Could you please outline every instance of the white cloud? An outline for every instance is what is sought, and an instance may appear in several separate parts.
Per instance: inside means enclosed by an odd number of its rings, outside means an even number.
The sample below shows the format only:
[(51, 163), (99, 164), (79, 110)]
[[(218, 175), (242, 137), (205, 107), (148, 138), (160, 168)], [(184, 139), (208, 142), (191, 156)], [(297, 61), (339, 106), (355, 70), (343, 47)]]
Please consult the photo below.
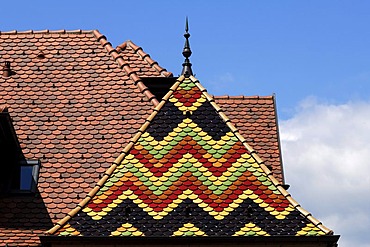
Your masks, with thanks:
[(358, 246), (365, 247), (370, 247), (370, 123), (370, 102), (350, 102), (340, 105), (318, 103), (315, 99), (311, 98), (302, 102), (295, 115), (290, 119), (280, 122), (280, 127), (286, 182), (291, 185), (290, 193), (303, 207), (309, 211), (337, 234), (341, 234), (340, 247), (346, 247)]

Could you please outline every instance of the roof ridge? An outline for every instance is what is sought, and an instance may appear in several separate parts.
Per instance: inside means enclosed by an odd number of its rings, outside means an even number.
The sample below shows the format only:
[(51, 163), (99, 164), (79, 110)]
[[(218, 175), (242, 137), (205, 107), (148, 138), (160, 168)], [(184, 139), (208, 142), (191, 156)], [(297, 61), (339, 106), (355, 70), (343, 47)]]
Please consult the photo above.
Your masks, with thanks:
[(65, 34), (73, 34), (77, 33), (80, 34), (87, 33), (91, 33), (95, 30), (84, 30), (80, 29), (72, 30), (67, 30), (63, 29), (59, 30), (51, 30), (47, 29), (41, 30), (32, 30), (32, 29), (30, 30), (20, 31), (16, 30), (4, 31), (0, 31), (0, 35), (6, 35), (25, 34), (40, 34), (47, 33), (54, 34), (58, 33)]
[(237, 96), (229, 95), (209, 95), (215, 99), (237, 99), (235, 100), (242, 99), (271, 99), (275, 96), (271, 95), (262, 96), (256, 95), (249, 96), (243, 95), (235, 95)]
[(106, 37), (97, 30), (95, 30), (92, 32), (96, 38), (100, 43), (112, 57), (116, 62), (119, 66), (122, 69), (126, 72), (129, 78), (133, 80), (135, 84), (139, 89), (148, 99), (155, 106), (159, 104), (159, 103), (155, 96), (150, 92), (148, 87), (145, 86), (145, 85), (140, 78), (124, 59), (122, 55), (120, 55), (118, 51), (114, 48), (113, 47), (110, 42), (107, 41)]
[(144, 61), (150, 66), (162, 75), (166, 77), (171, 77), (173, 74), (170, 72), (169, 72), (164, 68), (159, 65), (157, 61), (153, 60), (148, 53), (144, 52), (144, 51), (142, 48), (142, 47), (136, 45), (133, 41), (129, 40), (125, 41), (125, 42), (118, 46), (117, 47), (118, 53), (120, 50), (124, 50), (128, 47), (132, 49), (133, 49), (134, 53), (141, 57), (143, 61)]

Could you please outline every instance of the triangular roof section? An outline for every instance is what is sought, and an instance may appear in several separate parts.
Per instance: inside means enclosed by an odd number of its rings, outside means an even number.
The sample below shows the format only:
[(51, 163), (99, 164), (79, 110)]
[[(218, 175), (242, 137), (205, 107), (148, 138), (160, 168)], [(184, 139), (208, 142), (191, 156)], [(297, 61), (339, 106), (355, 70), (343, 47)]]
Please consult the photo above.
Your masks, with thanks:
[(158, 237), (185, 236), (214, 236), (218, 237), (239, 236), (285, 236), (289, 235), (308, 236), (330, 235), (334, 233), (300, 206), (281, 185), (213, 100), (196, 78), (181, 76), (153, 112), (113, 164), (104, 174), (93, 190), (63, 219), (46, 233), (58, 236), (135, 236)]

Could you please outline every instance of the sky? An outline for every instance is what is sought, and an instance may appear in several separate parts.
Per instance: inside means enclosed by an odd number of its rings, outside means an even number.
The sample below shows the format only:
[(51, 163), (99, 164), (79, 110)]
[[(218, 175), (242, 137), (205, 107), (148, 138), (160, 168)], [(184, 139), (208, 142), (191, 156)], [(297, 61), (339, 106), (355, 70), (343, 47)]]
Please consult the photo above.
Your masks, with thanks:
[(69, 1), (13, 1), (2, 1), (0, 8), (0, 31), (21, 30), (98, 29), (115, 47), (129, 39), (138, 45), (163, 67), (177, 75), (181, 72), (184, 25), (187, 15), (189, 19), (190, 44), (194, 55), (190, 57), (195, 75), (212, 95), (276, 95), (286, 182), (291, 185), (289, 191), (296, 200), (322, 222), (341, 236), (340, 247), (370, 247), (370, 207), (370, 84), (370, 1), (351, 0), (261, 1), (242, 0), (226, 1), (213, 0), (155, 1)]

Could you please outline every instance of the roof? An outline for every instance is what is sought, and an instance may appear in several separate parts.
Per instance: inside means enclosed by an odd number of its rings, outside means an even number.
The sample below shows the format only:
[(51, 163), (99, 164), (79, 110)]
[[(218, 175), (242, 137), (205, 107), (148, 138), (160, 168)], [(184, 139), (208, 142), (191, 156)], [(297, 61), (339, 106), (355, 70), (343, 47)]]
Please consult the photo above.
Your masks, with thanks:
[[(146, 54), (141, 47), (137, 46), (130, 40), (114, 49), (104, 36), (96, 30), (90, 31), (77, 30), (41, 31), (22, 31), (0, 32), (0, 65), (6, 61), (10, 62), (12, 73), (10, 77), (0, 76), (0, 105), (6, 104), (9, 110), (6, 114), (10, 116), (25, 158), (30, 160), (39, 159), (42, 166), (40, 172), (37, 192), (32, 195), (22, 195), (0, 198), (0, 244), (5, 243), (19, 245), (39, 245), (38, 234), (48, 229), (62, 218), (79, 203), (82, 197), (92, 189), (100, 178), (100, 174), (107, 169), (151, 113), (158, 101), (142, 82), (141, 78), (159, 76), (169, 77), (171, 73), (167, 72)], [(241, 133), (260, 134), (266, 138), (253, 138), (256, 142), (256, 151), (274, 167), (274, 173), (279, 174), (279, 158), (264, 150), (278, 150), (279, 145), (273, 97), (215, 97), (215, 101), (226, 106), (225, 110), (232, 122), (237, 125)], [(273, 133), (262, 131), (270, 126)], [(240, 117), (232, 113), (239, 110)]]
[(172, 76), (172, 72), (167, 72), (165, 69), (158, 65), (158, 63), (152, 59), (149, 54), (145, 53), (141, 47), (136, 45), (130, 40), (129, 40), (116, 47), (117, 52), (123, 56), (129, 62), (131, 67), (139, 77), (144, 77), (163, 76), (168, 77)]
[(181, 76), (142, 126), (137, 133), (96, 185), (79, 204), (51, 229), (47, 233), (62, 236), (115, 237), (135, 236), (158, 237), (185, 236), (215, 236), (219, 237), (242, 236), (307, 236), (332, 235), (332, 231), (326, 227), (298, 204), (274, 177), (272, 173), (230, 121), (222, 110), (196, 79), (192, 76), (188, 78)]
[[(0, 78), (0, 104), (7, 104), (24, 154), (27, 159), (40, 159), (42, 166), (39, 177), (38, 188), (40, 197), (36, 203), (28, 198), (14, 199), (16, 204), (8, 204), (13, 198), (0, 198), (0, 214), (5, 216), (0, 218), (0, 241), (19, 244), (38, 244), (35, 240), (17, 235), (19, 225), (13, 223), (12, 214), (22, 208), (23, 212), (32, 212), (32, 218), (46, 217), (51, 221), (56, 221), (62, 218), (80, 201), (80, 197), (89, 191), (99, 178), (99, 174), (107, 169), (116, 156), (128, 142), (152, 110), (154, 104), (147, 99), (152, 98), (140, 79), (117, 52), (98, 31), (48, 31), (10, 32), (0, 32), (0, 64), (6, 61), (10, 61), (13, 76)], [(27, 217), (20, 217), (19, 222), (28, 223), (22, 234), (39, 228), (40, 224)], [(42, 231), (48, 230), (49, 224), (45, 224)], [(13, 210), (14, 205), (21, 206)], [(39, 232), (35, 231), (32, 238)]]
[(214, 101), (221, 107), (234, 126), (238, 128), (239, 133), (243, 136), (256, 152), (264, 161), (264, 164), (273, 172), (274, 176), (279, 182), (284, 183), (284, 179), (283, 166), (278, 133), (279, 134), (276, 109), (275, 96), (213, 96)]

